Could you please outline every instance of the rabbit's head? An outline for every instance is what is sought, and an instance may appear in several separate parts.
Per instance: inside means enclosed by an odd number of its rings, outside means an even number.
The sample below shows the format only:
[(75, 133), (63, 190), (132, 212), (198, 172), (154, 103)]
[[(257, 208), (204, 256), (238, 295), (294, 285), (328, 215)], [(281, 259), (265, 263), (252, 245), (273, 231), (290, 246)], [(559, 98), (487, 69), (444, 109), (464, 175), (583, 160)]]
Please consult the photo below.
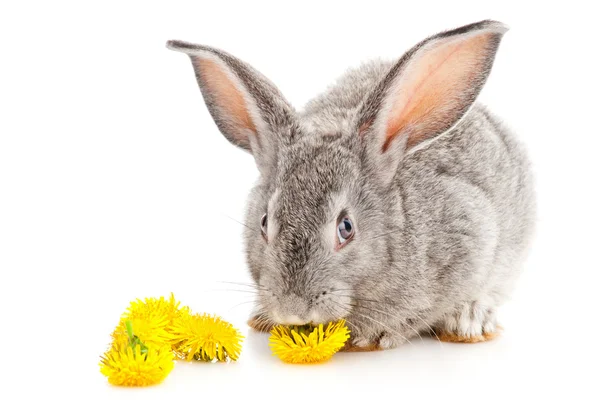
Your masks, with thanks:
[(455, 126), (473, 103), (487, 77), (505, 27), (495, 21), (484, 21), (430, 37), (415, 46), (395, 63), (366, 65), (349, 75), (326, 95), (311, 102), (303, 113), (296, 112), (271, 82), (247, 64), (222, 51), (213, 48), (176, 41), (169, 42), (168, 47), (190, 55), (201, 91), (211, 114), (222, 133), (229, 141), (254, 155), (261, 177), (249, 197), (245, 234), (247, 258), (252, 276), (258, 286), (260, 307), (267, 318), (278, 323), (297, 324), (335, 320), (349, 314), (354, 297), (369, 295), (368, 289), (384, 283), (391, 266), (398, 261), (398, 232), (403, 229), (405, 216), (395, 175), (404, 157)]

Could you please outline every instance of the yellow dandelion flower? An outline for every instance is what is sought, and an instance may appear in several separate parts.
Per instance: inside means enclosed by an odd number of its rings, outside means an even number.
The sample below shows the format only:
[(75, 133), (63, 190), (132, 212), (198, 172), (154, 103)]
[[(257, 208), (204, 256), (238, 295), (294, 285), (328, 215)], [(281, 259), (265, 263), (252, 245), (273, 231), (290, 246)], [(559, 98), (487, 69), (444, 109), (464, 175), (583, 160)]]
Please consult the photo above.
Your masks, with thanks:
[(325, 330), (322, 323), (317, 327), (307, 326), (297, 327), (277, 326), (272, 329), (270, 340), (270, 346), (274, 354), (287, 363), (316, 363), (325, 361), (329, 359), (338, 351), (342, 348), (349, 337), (350, 330), (345, 326), (345, 319), (334, 323), (330, 322)]
[(237, 360), (241, 351), (241, 342), (243, 337), (239, 331), (233, 327), (233, 325), (217, 317), (206, 314), (201, 315), (197, 314), (193, 315), (189, 315), (176, 319), (173, 326), (173, 349), (178, 357), (189, 361), (193, 359), (197, 360), (208, 361), (219, 360), (217, 361)]
[(120, 337), (127, 337), (125, 322), (130, 321), (137, 337), (148, 346), (159, 348), (171, 342), (173, 338), (172, 331), (173, 321), (183, 315), (189, 314), (189, 307), (180, 307), (180, 303), (175, 301), (174, 295), (172, 293), (169, 301), (163, 297), (157, 298), (147, 298), (143, 300), (137, 299), (129, 304), (130, 306), (121, 318), (120, 322), (113, 334), (113, 339), (116, 340)]
[(172, 350), (168, 345), (158, 349), (152, 348), (144, 350), (140, 344), (136, 344), (134, 348), (128, 344), (120, 340), (114, 342), (111, 347), (101, 359), (100, 365), (102, 374), (108, 377), (109, 384), (123, 386), (146, 386), (158, 383), (164, 380), (174, 367), (174, 356)]

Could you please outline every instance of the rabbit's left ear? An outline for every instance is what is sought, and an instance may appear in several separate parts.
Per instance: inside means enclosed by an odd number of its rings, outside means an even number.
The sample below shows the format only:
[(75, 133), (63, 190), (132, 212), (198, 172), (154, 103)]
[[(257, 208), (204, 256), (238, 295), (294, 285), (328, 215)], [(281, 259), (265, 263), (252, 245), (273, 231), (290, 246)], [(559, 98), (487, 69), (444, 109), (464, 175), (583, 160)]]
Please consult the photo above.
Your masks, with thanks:
[(167, 48), (185, 53), (190, 56), (197, 80), (209, 111), (223, 135), (233, 144), (253, 154), (261, 173), (269, 173), (274, 164), (278, 146), (281, 141), (291, 139), (291, 129), (295, 121), (295, 112), (276, 87), (265, 77), (246, 63), (219, 49), (180, 41), (168, 41)]
[(381, 154), (386, 153), (392, 147), (405, 147), (400, 152), (408, 151), (425, 142), (451, 129), (465, 115), (475, 100), (489, 75), (498, 46), (507, 27), (497, 21), (483, 21), (453, 30), (440, 33), (426, 39), (409, 50), (393, 67), (371, 94), (359, 114), (358, 127), (366, 142)]

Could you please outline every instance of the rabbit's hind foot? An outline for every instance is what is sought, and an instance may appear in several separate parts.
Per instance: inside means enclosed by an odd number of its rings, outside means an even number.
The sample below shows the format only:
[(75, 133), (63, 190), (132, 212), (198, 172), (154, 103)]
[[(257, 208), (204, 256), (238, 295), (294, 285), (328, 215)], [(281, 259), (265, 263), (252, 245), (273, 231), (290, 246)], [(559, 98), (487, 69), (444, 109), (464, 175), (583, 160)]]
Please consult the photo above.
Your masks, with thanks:
[(463, 336), (457, 335), (456, 333), (443, 331), (436, 331), (437, 338), (441, 341), (445, 342), (460, 343), (475, 343), (488, 341), (496, 338), (499, 334), (500, 327), (497, 327), (496, 332), (485, 332), (481, 335)]
[(459, 343), (475, 343), (488, 341), (494, 339), (499, 335), (501, 328), (496, 321), (496, 310), (486, 306), (478, 302), (472, 302), (462, 306), (456, 311), (445, 317), (435, 330), (437, 338), (441, 341)]

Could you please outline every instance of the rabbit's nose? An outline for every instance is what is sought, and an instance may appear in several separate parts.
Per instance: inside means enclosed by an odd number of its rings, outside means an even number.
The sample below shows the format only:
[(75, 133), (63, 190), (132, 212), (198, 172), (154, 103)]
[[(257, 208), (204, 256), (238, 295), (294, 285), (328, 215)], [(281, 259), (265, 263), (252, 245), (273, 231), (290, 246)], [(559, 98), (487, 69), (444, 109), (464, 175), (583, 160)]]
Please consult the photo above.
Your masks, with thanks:
[(290, 293), (281, 297), (278, 306), (273, 312), (274, 320), (278, 323), (292, 325), (303, 325), (311, 321), (307, 320), (308, 314), (308, 305), (306, 301), (298, 295)]

